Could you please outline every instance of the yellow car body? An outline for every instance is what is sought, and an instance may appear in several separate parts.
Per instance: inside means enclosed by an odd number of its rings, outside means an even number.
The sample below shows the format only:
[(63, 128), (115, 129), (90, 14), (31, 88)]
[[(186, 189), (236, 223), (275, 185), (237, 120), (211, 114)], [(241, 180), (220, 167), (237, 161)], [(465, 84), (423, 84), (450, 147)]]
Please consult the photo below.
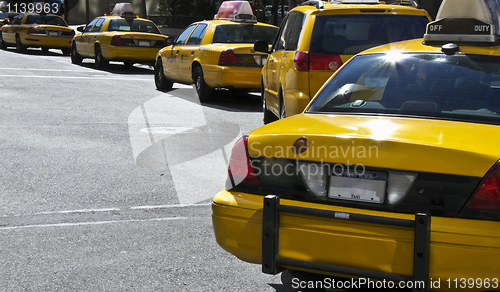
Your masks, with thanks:
[(92, 58), (96, 60), (96, 68), (105, 68), (110, 61), (117, 61), (124, 62), (126, 66), (130, 66), (136, 63), (153, 64), (158, 51), (165, 46), (165, 42), (168, 37), (162, 34), (157, 26), (152, 21), (145, 19), (134, 17), (110, 16), (105, 16), (97, 17), (86, 26), (79, 28), (79, 32), (74, 37), (72, 41), (72, 62), (76, 64), (80, 64), (84, 58)]
[(22, 52), (29, 47), (36, 47), (44, 50), (51, 49), (61, 49), (64, 54), (69, 55), (71, 44), (71, 40), (75, 33), (60, 16), (51, 14), (47, 15), (43, 15), (32, 13), (21, 13), (10, 20), (10, 23), (1, 27), (1, 46), (4, 48), (9, 45), (16, 46), (17, 52)]
[[(177, 82), (188, 84), (195, 83), (201, 101), (208, 101), (214, 88), (223, 88), (241, 90), (259, 91), (261, 85), (260, 78), (262, 63), (267, 55), (253, 51), (253, 44), (256, 40), (264, 38), (271, 42), (277, 32), (277, 27), (261, 23), (246, 23), (217, 19), (216, 20), (204, 21), (194, 23), (181, 33), (173, 45), (168, 46), (159, 51), (157, 58), (157, 64), (161, 64), (157, 71), (159, 78), (166, 78), (170, 83)], [(228, 55), (226, 64), (221, 57), (224, 53)]]
[(406, 6), (382, 4), (341, 4), (324, 2), (321, 7), (313, 6), (307, 3), (292, 9), (282, 23), (277, 37), (274, 42), (262, 72), (262, 85), (264, 120), (266, 124), (276, 119), (297, 114), (303, 111), (312, 98), (332, 73), (353, 56), (363, 50), (386, 43), (422, 37), (426, 25), (431, 19), (428, 13), (424, 10)]
[[(450, 44), (419, 39), (388, 44), (362, 52), (350, 60), (327, 81), (303, 113), (264, 126), (251, 132), (235, 144), (231, 157), (226, 189), (216, 195), (212, 203), (212, 216), (215, 236), (219, 246), (244, 261), (262, 265), (263, 272), (273, 274), (288, 269), (337, 277), (370, 278), (374, 281), (388, 280), (407, 283), (418, 278), (426, 285), (422, 291), (498, 291), (500, 287), (500, 123), (500, 48), (494, 41), (488, 45), (462, 42), (467, 37), (460, 33)], [(450, 37), (450, 31), (458, 28), (457, 21), (468, 22), (457, 18), (448, 22), (442, 20), (433, 27), (439, 30), (447, 25), (448, 34), (436, 34), (436, 38)], [(387, 183), (373, 196), (375, 185), (386, 179)], [(359, 175), (355, 169), (362, 166), (366, 171)], [(469, 39), (477, 42), (477, 34)]]

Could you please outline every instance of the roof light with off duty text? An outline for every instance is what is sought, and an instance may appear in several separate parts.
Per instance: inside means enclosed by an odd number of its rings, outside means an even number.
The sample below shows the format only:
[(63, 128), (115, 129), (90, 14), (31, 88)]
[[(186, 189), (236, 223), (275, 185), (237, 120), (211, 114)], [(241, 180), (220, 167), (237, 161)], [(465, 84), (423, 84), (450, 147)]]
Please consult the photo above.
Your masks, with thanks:
[(214, 19), (229, 20), (233, 21), (242, 22), (256, 23), (257, 21), (256, 17), (253, 13), (250, 3), (247, 1), (224, 1), (221, 5)]
[(441, 5), (436, 18), (438, 20), (428, 23), (424, 39), (425, 42), (465, 42), (488, 43), (495, 43), (499, 38), (500, 28), (500, 4), (498, 0), (444, 0)]

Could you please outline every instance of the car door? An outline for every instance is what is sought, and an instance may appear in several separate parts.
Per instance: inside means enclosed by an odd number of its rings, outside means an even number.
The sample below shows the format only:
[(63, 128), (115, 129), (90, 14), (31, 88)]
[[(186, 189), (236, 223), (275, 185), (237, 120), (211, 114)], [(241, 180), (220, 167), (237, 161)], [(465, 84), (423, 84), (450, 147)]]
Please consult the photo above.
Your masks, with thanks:
[(172, 46), (162, 54), (162, 61), (163, 63), (165, 76), (175, 80), (182, 81), (181, 76), (178, 71), (178, 63), (179, 65), (178, 59), (180, 59), (180, 50), (183, 45), (185, 45), (189, 36), (196, 26), (196, 24), (192, 24), (181, 33), (177, 38)]
[(12, 22), (6, 31), (7, 32), (3, 32), (2, 35), (5, 41), (9, 43), (16, 43), (15, 36), (18, 30), (22, 20), (24, 16), (24, 14), (20, 14), (13, 18)]
[(195, 57), (199, 51), (199, 47), (201, 43), (202, 38), (207, 28), (207, 24), (203, 23), (199, 23), (196, 27), (191, 34), (187, 41), (185, 45), (181, 46), (179, 50), (180, 60), (178, 68), (178, 74), (181, 76), (182, 80), (189, 82), (192, 81), (192, 64)]
[(89, 32), (88, 35), (88, 42), (87, 40), (88, 50), (89, 56), (94, 57), (95, 57), (95, 45), (99, 40), (100, 32), (102, 27), (105, 20), (105, 18), (98, 18), (97, 22), (95, 24)]
[(100, 18), (96, 18), (90, 22), (85, 28), (81, 35), (76, 41), (77, 50), (79, 54), (84, 56), (89, 57), (93, 56), (93, 48), (89, 43), (89, 34), (91, 31), (93, 27), (98, 20)]

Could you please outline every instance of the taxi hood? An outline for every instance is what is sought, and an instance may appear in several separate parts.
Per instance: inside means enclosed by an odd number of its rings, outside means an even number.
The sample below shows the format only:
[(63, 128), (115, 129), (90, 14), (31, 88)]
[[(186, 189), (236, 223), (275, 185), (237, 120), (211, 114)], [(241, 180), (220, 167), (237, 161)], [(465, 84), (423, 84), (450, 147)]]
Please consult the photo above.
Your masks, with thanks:
[[(301, 114), (266, 125), (249, 133), (248, 142), (249, 155), (349, 164), (391, 169), (483, 177), (488, 170), (500, 159), (500, 126), (433, 119), (352, 115)], [(309, 141), (307, 150), (300, 154), (295, 154), (293, 144), (298, 138), (305, 138)]]

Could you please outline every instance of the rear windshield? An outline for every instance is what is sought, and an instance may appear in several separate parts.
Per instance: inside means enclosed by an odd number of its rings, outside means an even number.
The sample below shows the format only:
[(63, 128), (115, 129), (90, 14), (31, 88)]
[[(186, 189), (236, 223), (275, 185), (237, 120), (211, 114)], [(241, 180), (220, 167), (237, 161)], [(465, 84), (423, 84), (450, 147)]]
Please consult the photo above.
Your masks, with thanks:
[(108, 31), (120, 31), (141, 32), (148, 33), (161, 34), (161, 33), (154, 23), (150, 21), (139, 20), (135, 19), (112, 19), (109, 23)]
[(343, 55), (353, 55), (369, 48), (391, 42), (419, 38), (423, 38), (428, 20), (425, 16), (399, 15), (371, 15), (325, 15), (317, 17), (314, 25), (310, 52), (319, 53)]
[(364, 114), (370, 114), (375, 113), (397, 115), (430, 117), (500, 124), (500, 57), (493, 56), (477, 55), (411, 54), (388, 53), (357, 56), (338, 73), (317, 96), (309, 108), (307, 112), (316, 112)]
[(270, 45), (273, 41), (278, 29), (274, 27), (258, 25), (248, 24), (246, 25), (236, 24), (234, 25), (220, 25), (216, 27), (213, 38), (213, 43), (254, 43), (258, 40), (267, 40)]
[(26, 20), (26, 24), (43, 24), (50, 25), (63, 26), (67, 26), (66, 22), (60, 17), (59, 16), (49, 15), (28, 15)]

